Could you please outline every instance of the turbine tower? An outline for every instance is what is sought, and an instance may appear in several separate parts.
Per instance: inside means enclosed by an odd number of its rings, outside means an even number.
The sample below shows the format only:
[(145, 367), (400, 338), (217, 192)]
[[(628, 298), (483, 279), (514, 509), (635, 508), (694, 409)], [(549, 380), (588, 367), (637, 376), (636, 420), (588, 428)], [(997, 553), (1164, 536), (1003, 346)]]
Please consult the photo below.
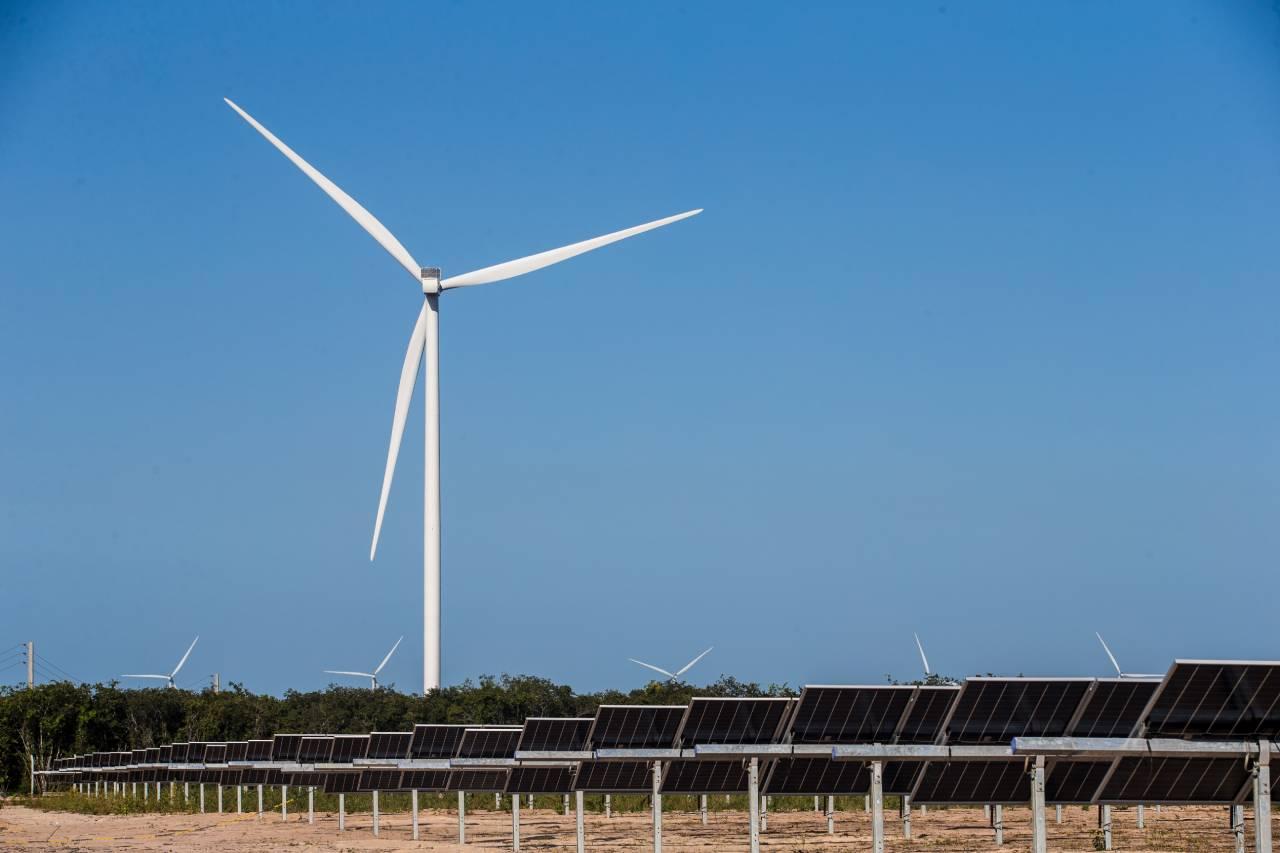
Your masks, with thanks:
[(334, 674), (361, 677), (368, 677), (371, 681), (371, 689), (377, 690), (378, 685), (377, 676), (385, 666), (399, 646), (403, 639), (402, 635), (382, 660), (380, 664), (370, 672), (344, 671), (337, 671), (325, 670), (325, 674)]
[(682, 675), (690, 669), (707, 654), (714, 648), (710, 647), (673, 673), (659, 667), (633, 658), (629, 658), (630, 661), (657, 672), (667, 677), (669, 681), (675, 682), (679, 680)]
[(166, 675), (156, 674), (124, 674), (120, 677), (151, 679), (158, 679), (167, 681), (167, 686), (172, 689), (176, 688), (175, 679), (177, 674), (185, 664), (196, 644), (199, 638), (197, 635), (172, 672)]
[(325, 192), (381, 245), (419, 284), (425, 299), (415, 324), (403, 364), (394, 412), (390, 444), (369, 559), (374, 558), (410, 401), (421, 360), (425, 360), (424, 400), (425, 404), (424, 561), (424, 694), (440, 686), (440, 528), (439, 407), (439, 354), (438, 331), (440, 294), (449, 289), (493, 283), (528, 273), (618, 241), (701, 213), (700, 208), (573, 244), (444, 279), (438, 267), (421, 267), (391, 232), (369, 212), (232, 101), (224, 98), (225, 102)]

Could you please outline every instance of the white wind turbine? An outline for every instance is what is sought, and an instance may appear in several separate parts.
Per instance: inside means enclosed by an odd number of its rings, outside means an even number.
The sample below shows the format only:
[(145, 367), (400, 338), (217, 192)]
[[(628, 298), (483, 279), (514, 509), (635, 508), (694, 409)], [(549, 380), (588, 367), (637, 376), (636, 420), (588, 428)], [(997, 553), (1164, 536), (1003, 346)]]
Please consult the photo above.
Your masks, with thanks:
[(377, 676), (385, 666), (403, 640), (403, 635), (396, 642), (378, 666), (371, 672), (341, 671), (324, 670), (325, 674), (332, 674), (361, 677), (368, 677), (371, 681), (371, 689), (377, 689), (378, 685)]
[(701, 213), (700, 208), (573, 244), (443, 279), (439, 267), (421, 267), (390, 231), (370, 213), (233, 102), (223, 100), (301, 170), (368, 232), (420, 285), (425, 299), (412, 332), (401, 373), (394, 412), (391, 439), (369, 558), (374, 558), (401, 440), (420, 361), (425, 354), (425, 408), (424, 591), (424, 693), (440, 686), (440, 548), (438, 299), (442, 292), (455, 288), (492, 283), (528, 273), (618, 241)]
[(123, 674), (122, 677), (134, 678), (155, 679), (166, 680), (169, 688), (177, 688), (174, 679), (186, 662), (199, 639), (197, 635), (172, 672), (167, 675), (155, 674)]
[(1095, 635), (1101, 644), (1117, 673), (1118, 677), (1122, 678), (1163, 678), (1162, 674), (1149, 674), (1129, 673), (1123, 672), (1116, 658), (1099, 633), (1095, 631)]
[(680, 677), (711, 651), (714, 647), (709, 647), (674, 673), (668, 671), (659, 667), (633, 658), (629, 658), (630, 661), (657, 672), (665, 676), (671, 681), (678, 681)]
[(926, 683), (931, 678), (937, 679), (937, 683), (948, 685), (956, 683), (949, 679), (944, 678), (931, 670), (920, 639), (917, 633), (913, 632), (913, 634), (922, 663)]

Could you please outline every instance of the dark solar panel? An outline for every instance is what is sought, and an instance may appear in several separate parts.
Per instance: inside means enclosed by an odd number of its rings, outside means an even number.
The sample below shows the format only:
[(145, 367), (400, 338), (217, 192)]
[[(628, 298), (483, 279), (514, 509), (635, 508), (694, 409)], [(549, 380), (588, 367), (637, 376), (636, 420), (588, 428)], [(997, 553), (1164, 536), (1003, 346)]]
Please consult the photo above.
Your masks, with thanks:
[(226, 761), (245, 761), (248, 747), (247, 742), (232, 742), (227, 744)]
[(1091, 684), (1092, 679), (1053, 679), (980, 677), (969, 679), (961, 689), (945, 733), (949, 744), (1009, 743), (1012, 738), (1020, 736), (1062, 736)]
[(959, 686), (925, 685), (917, 688), (914, 698), (898, 733), (895, 739), (897, 743), (910, 744), (928, 744), (936, 742), (941, 732), (941, 728), (960, 690)]
[(742, 760), (676, 760), (668, 763), (663, 769), (662, 782), (662, 792), (694, 794), (713, 793), (731, 793), (745, 791), (748, 786), (747, 771)]
[(322, 787), (326, 781), (327, 773), (308, 771), (306, 772), (297, 772), (286, 774), (289, 780), (289, 784), (301, 787)]
[(793, 743), (887, 743), (892, 741), (894, 734), (914, 691), (912, 687), (885, 685), (864, 687), (807, 686), (803, 688), (791, 725), (791, 737)]
[(242, 771), (241, 780), (243, 784), (268, 784), (268, 777), (269, 771), (266, 769), (259, 769), (249, 768)]
[(374, 732), (370, 734), (368, 751), (366, 757), (370, 759), (380, 759), (397, 760), (406, 759), (409, 755), (409, 749), (413, 736), (413, 732)]
[(461, 725), (427, 724), (419, 724), (414, 727), (410, 750), (411, 757), (417, 759), (437, 759), (452, 758), (456, 756), (459, 743), (467, 726)]
[(1030, 799), (1030, 781), (1022, 760), (1014, 761), (970, 761), (926, 762), (913, 800), (922, 803), (1024, 803)]
[(506, 786), (507, 770), (488, 770), (468, 769), (450, 771), (448, 790), (457, 791), (503, 791)]
[(273, 739), (273, 743), (271, 755), (271, 761), (296, 761), (303, 734), (276, 734)]
[(590, 738), (591, 745), (596, 748), (669, 748), (673, 746), (679, 726), (686, 710), (685, 706), (619, 706), (603, 705), (598, 708)]
[(232, 786), (241, 784), (243, 770), (239, 769), (225, 769), (218, 771), (218, 784), (225, 786)]
[(522, 732), (521, 728), (469, 728), (465, 731), (458, 748), (457, 758), (512, 758)]
[(136, 749), (132, 751), (132, 758), (130, 762), (132, 764), (138, 764), (145, 763), (146, 759), (146, 749)]
[(520, 751), (580, 751), (586, 749), (587, 740), (594, 718), (527, 718), (516, 750)]
[(273, 740), (251, 740), (247, 742), (245, 761), (267, 761), (271, 759), (273, 743)]
[(882, 773), (882, 786), (885, 794), (897, 795), (910, 794), (914, 789), (916, 781), (922, 770), (923, 764), (919, 762), (907, 762), (888, 762), (884, 765)]
[(1232, 803), (1251, 778), (1243, 760), (1233, 758), (1207, 759), (1139, 758), (1122, 758), (1099, 798), (1099, 802), (1173, 802)]
[(515, 794), (563, 794), (573, 790), (575, 771), (573, 767), (518, 767), (512, 769), (508, 777), (506, 791)]
[(402, 773), (401, 786), (403, 790), (431, 790), (440, 791), (447, 790), (448, 785), (449, 771), (445, 770), (407, 770)]
[(333, 748), (333, 738), (326, 736), (305, 736), (301, 738), (297, 754), (297, 761), (310, 764), (329, 761)]
[(1235, 738), (1258, 737), (1276, 738), (1280, 733), (1280, 663), (1260, 662), (1179, 661), (1175, 662), (1156, 698), (1147, 722), (1147, 735), (1151, 737), (1224, 737)]
[(199, 742), (192, 742), (187, 744), (187, 752), (186, 759), (187, 763), (199, 764), (204, 762), (205, 751), (207, 744)]
[(160, 762), (160, 748), (156, 748), (148, 748), (145, 753), (145, 758), (146, 762), (152, 764)]
[(679, 742), (683, 747), (690, 748), (697, 744), (767, 744), (777, 742), (791, 705), (791, 700), (783, 698), (711, 698), (695, 697), (691, 701), (679, 732)]
[(227, 748), (225, 743), (211, 743), (205, 745), (204, 754), (204, 763), (209, 764), (223, 764), (226, 760), (226, 754)]
[(870, 777), (864, 764), (856, 761), (833, 761), (829, 758), (785, 758), (785, 760), (773, 762), (773, 766), (764, 784), (763, 793), (776, 795), (865, 794), (870, 787)]
[(1070, 734), (1079, 737), (1129, 737), (1135, 734), (1145, 708), (1159, 684), (1159, 680), (1131, 679), (1105, 679), (1097, 682)]
[(1112, 761), (1073, 761), (1057, 760), (1048, 765), (1046, 776), (1046, 801), (1050, 803), (1083, 804), (1091, 802), (1111, 766)]
[(328, 793), (358, 793), (362, 773), (330, 773), (325, 775), (324, 790)]
[(650, 792), (652, 787), (651, 766), (650, 762), (608, 761), (587, 761), (581, 763), (575, 782), (575, 790), (581, 790), (607, 793)]
[(333, 737), (333, 745), (329, 761), (333, 763), (350, 763), (357, 759), (365, 759), (371, 737), (367, 735), (338, 735)]
[(370, 791), (374, 790), (387, 791), (397, 790), (400, 786), (401, 770), (365, 770), (360, 773), (359, 789), (363, 791)]

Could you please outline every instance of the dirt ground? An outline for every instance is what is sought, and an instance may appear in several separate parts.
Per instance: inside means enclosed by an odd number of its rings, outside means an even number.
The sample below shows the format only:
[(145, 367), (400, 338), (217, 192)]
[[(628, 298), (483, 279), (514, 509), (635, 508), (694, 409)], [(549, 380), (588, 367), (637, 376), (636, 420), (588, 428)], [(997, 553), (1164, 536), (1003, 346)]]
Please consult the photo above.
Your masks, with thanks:
[[(279, 813), (247, 814), (97, 816), (35, 810), (8, 805), (0, 810), (0, 849), (45, 850), (256, 851), (296, 848), (307, 850), (360, 851), (382, 849), (425, 849), (443, 851), (511, 850), (511, 825), (508, 813), (475, 811), (467, 815), (467, 845), (458, 846), (456, 813), (423, 810), (422, 841), (412, 842), (410, 816), (405, 813), (383, 814), (379, 838), (372, 835), (370, 814), (348, 815), (346, 832), (338, 832), (337, 814), (317, 813), (314, 825), (307, 824), (307, 815), (290, 813), (288, 822), (281, 821)], [(1005, 808), (1005, 845), (997, 847), (980, 808), (933, 809), (912, 815), (912, 841), (905, 841), (898, 816), (885, 816), (888, 851), (1026, 851), (1030, 844), (1029, 809)], [(1146, 808), (1146, 829), (1138, 830), (1134, 809), (1116, 809), (1113, 813), (1114, 849), (1121, 851), (1225, 851), (1234, 849), (1225, 807)], [(810, 812), (770, 813), (761, 848), (776, 851), (863, 851), (870, 847), (870, 816), (858, 811), (837, 813), (836, 833), (828, 836), (824, 816)], [(748, 847), (746, 815), (735, 812), (712, 812), (705, 828), (696, 814), (666, 812), (663, 821), (665, 851), (745, 851)], [(651, 821), (647, 814), (605, 816), (589, 813), (585, 819), (587, 848), (598, 851), (636, 851), (652, 849)], [(521, 812), (521, 850), (573, 850), (575, 845), (574, 818), (549, 809)], [(1096, 829), (1096, 811), (1067, 806), (1060, 826), (1049, 809), (1049, 848), (1054, 851), (1091, 851), (1102, 848)], [(1246, 839), (1252, 849), (1252, 822), (1249, 814)]]

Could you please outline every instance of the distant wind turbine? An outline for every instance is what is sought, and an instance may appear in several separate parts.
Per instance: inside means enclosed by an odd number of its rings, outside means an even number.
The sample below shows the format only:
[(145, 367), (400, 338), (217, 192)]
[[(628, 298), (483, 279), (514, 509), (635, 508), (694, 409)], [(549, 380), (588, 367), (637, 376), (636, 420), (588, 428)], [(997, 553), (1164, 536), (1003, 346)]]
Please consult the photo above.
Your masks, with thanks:
[[(924, 672), (925, 681), (932, 684), (936, 684), (951, 685), (957, 683), (952, 680), (939, 675), (931, 670), (921, 641), (917, 633), (913, 632), (913, 634), (922, 663)], [(934, 679), (936, 681), (930, 682), (929, 679)]]
[(360, 677), (368, 677), (371, 681), (371, 689), (377, 689), (378, 685), (377, 676), (385, 666), (403, 640), (403, 635), (396, 642), (378, 666), (371, 672), (341, 671), (324, 670), (325, 674), (333, 674)]
[(1095, 631), (1096, 636), (1120, 678), (1162, 678), (1163, 674), (1151, 674), (1129, 673), (1123, 672), (1116, 658), (1099, 633)]
[(123, 674), (121, 677), (166, 680), (169, 688), (176, 688), (175, 677), (186, 662), (199, 639), (198, 634), (188, 649), (171, 673), (167, 675), (153, 674)]
[(690, 669), (707, 654), (714, 648), (709, 647), (677, 671), (673, 673), (656, 666), (633, 658), (629, 658), (630, 661), (657, 672), (665, 676), (671, 681), (678, 681), (682, 675)]
[(424, 299), (404, 358), (395, 405), (390, 443), (369, 558), (374, 558), (410, 403), (420, 363), (426, 358), (424, 392), (425, 404), (424, 595), (424, 693), (440, 687), (440, 595), (441, 535), (439, 445), (439, 347), (438, 342), (439, 296), (447, 290), (502, 281), (534, 271), (624, 239), (697, 215), (699, 208), (604, 235), (444, 279), (438, 267), (422, 267), (388, 229), (368, 211), (233, 102), (224, 98), (227, 104), (326, 193), (387, 251), (414, 279), (421, 288)]

